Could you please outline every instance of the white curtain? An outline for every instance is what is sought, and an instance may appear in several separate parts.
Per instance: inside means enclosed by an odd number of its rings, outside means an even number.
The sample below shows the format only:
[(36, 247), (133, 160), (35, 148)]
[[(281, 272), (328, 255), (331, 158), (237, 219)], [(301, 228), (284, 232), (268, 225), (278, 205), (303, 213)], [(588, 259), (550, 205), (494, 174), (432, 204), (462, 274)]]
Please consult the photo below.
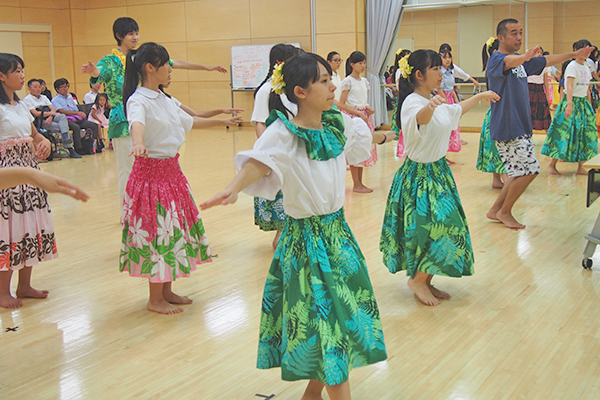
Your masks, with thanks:
[(370, 84), (371, 89), (369, 93), (369, 104), (375, 109), (374, 120), (375, 127), (388, 123), (386, 103), (385, 102), (385, 92), (380, 85), (386, 82), (383, 75), (386, 66), (384, 64), (398, 30), (400, 22), (403, 6), (407, 0), (365, 0), (366, 22), (367, 78)]

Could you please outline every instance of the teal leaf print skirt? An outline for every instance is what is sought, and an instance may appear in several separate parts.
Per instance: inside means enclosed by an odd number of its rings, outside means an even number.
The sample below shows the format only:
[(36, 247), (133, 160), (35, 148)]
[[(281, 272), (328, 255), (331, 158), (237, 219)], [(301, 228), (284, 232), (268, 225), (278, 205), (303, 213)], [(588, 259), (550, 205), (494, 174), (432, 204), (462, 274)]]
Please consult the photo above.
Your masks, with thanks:
[(489, 173), (494, 173), (505, 174), (506, 172), (503, 162), (499, 154), (494, 141), (490, 138), (490, 123), (491, 109), (488, 109), (484, 119), (480, 137), (479, 150), (476, 165), (477, 170)]
[(273, 231), (275, 230), (282, 231), (284, 227), (286, 216), (283, 204), (283, 193), (279, 190), (274, 201), (259, 197), (254, 197), (254, 215), (255, 225), (259, 226), (260, 229), (264, 231)]
[(586, 161), (594, 157), (598, 152), (598, 134), (595, 115), (592, 107), (587, 98), (577, 97), (573, 97), (572, 101), (573, 107), (573, 113), (569, 118), (565, 118), (565, 112), (567, 105), (566, 94), (560, 101), (549, 129), (542, 149), (541, 154), (567, 162), (575, 162)]
[(280, 367), (283, 380), (290, 381), (314, 379), (329, 385), (335, 385), (345, 382), (351, 369), (379, 362), (387, 358), (379, 312), (364, 258), (352, 233), (345, 220), (344, 211), (341, 209), (335, 213), (296, 220), (288, 216), (268, 274), (263, 296), (257, 366), (259, 370)]
[(407, 158), (395, 175), (388, 197), (380, 242), (380, 250), (383, 254), (383, 262), (392, 274), (405, 269), (408, 275), (414, 279), (417, 270), (428, 274), (455, 277), (469, 276), (473, 274), (473, 252), (466, 218), (452, 173), (444, 157), (436, 162), (428, 163), (417, 163)]

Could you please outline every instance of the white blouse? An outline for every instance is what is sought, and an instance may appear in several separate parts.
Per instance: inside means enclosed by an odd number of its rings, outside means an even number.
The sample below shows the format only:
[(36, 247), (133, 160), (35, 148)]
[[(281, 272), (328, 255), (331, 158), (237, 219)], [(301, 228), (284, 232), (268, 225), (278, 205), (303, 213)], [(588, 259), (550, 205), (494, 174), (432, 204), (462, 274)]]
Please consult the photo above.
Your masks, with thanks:
[(268, 174), (242, 191), (247, 194), (273, 200), (280, 188), (283, 192), (285, 213), (296, 220), (312, 216), (330, 214), (339, 210), (343, 206), (345, 194), (346, 170), (346, 157), (349, 164), (356, 164), (370, 158), (372, 135), (367, 125), (360, 118), (352, 119), (343, 113), (345, 129), (344, 134), (347, 138), (343, 151), (338, 157), (323, 161), (312, 160), (308, 157), (304, 141), (288, 129), (280, 119), (273, 122), (256, 142), (253, 149), (238, 153), (233, 161), (239, 171), (249, 159), (254, 159), (268, 166), (271, 170)]
[(342, 80), (341, 87), (342, 91), (348, 90), (347, 102), (350, 106), (357, 107), (364, 107), (368, 105), (368, 92), (370, 89), (370, 85), (367, 79), (363, 77), (361, 77), (360, 81), (356, 79), (349, 75)]
[(334, 72), (332, 76), (332, 82), (336, 87), (335, 93), (334, 91), (336, 101), (339, 101), (342, 92), (341, 85), (342, 79), (341, 81), (340, 75), (336, 72)]
[(443, 104), (439, 106), (434, 110), (432, 118), (428, 124), (419, 126), (417, 123), (417, 113), (429, 103), (430, 99), (422, 96), (416, 93), (412, 93), (404, 100), (401, 110), (401, 127), (404, 137), (405, 153), (409, 159), (419, 163), (429, 163), (437, 161), (446, 155), (448, 148), (451, 131), (458, 128), (460, 118), (462, 114), (462, 107), (458, 104)]
[[(251, 122), (255, 127), (257, 122), (265, 123), (270, 114), (269, 105), (269, 97), (271, 92), (272, 84), (271, 80), (269, 80), (263, 84), (258, 91), (254, 100), (254, 107)], [(297, 113), (297, 105), (289, 101), (283, 93), (280, 97), (284, 106), (293, 114), (292, 116), (288, 115), (288, 118), (293, 118)]]
[(170, 98), (163, 93), (139, 86), (127, 102), (127, 117), (130, 129), (134, 122), (140, 122), (145, 126), (144, 145), (147, 149), (149, 158), (163, 159), (172, 158), (176, 156), (181, 146), (185, 141), (185, 136), (192, 128), (194, 119), (179, 107), (180, 103), (175, 98)]
[(11, 139), (27, 138), (31, 136), (32, 132), (31, 122), (35, 121), (27, 106), (20, 100), (16, 105), (4, 104), (0, 104), (0, 142)]

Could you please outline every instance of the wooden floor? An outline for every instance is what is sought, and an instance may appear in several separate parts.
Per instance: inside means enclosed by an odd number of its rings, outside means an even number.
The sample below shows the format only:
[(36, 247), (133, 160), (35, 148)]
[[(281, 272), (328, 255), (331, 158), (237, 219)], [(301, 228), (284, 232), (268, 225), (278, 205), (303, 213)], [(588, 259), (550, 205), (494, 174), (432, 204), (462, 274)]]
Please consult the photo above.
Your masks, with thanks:
[[(405, 274), (391, 275), (382, 263), (378, 245), (386, 198), (393, 175), (402, 162), (394, 158), (395, 146), (379, 147), (379, 163), (365, 172), (366, 184), (375, 190), (372, 194), (346, 193), (346, 216), (366, 257), (381, 312), (389, 360), (352, 371), (350, 378), (354, 399), (486, 399), (600, 399), (600, 252), (593, 258), (597, 266), (590, 271), (581, 268), (584, 239), (600, 210), (600, 204), (585, 208), (586, 177), (574, 175), (576, 165), (559, 163), (564, 176), (547, 175), (548, 158), (540, 156), (543, 171), (516, 206), (516, 216), (528, 229), (517, 232), (485, 219), (485, 213), (499, 192), (490, 188), (491, 176), (474, 170), (479, 134), (466, 132), (463, 137), (469, 142), (459, 154), (450, 157), (458, 162), (452, 167), (468, 219), (476, 258), (475, 275), (461, 279), (435, 278), (436, 284), (454, 296), (439, 307), (424, 307), (407, 287)], [(253, 225), (252, 198), (242, 194), (237, 204), (201, 212), (212, 250), (219, 257), (212, 263), (201, 265), (191, 278), (176, 281), (175, 290), (195, 300), (181, 315), (167, 316), (146, 312), (147, 282), (118, 272), (118, 255), (120, 238), (115, 159), (111, 150), (98, 155), (43, 164), (42, 169), (62, 176), (87, 189), (93, 198), (86, 204), (56, 195), (50, 195), (60, 257), (34, 268), (33, 285), (51, 291), (48, 300), (25, 300), (21, 310), (0, 310), (0, 399), (261, 399), (255, 394), (275, 395), (275, 399), (299, 399), (306, 382), (282, 382), (279, 369), (260, 371), (255, 368), (262, 289), (273, 253), (271, 243), (273, 234), (261, 232)], [(234, 175), (233, 154), (252, 146), (255, 132), (247, 128), (232, 131), (216, 130), (190, 133), (181, 154), (181, 165), (199, 203), (224, 187)], [(538, 153), (544, 136), (534, 136)]]

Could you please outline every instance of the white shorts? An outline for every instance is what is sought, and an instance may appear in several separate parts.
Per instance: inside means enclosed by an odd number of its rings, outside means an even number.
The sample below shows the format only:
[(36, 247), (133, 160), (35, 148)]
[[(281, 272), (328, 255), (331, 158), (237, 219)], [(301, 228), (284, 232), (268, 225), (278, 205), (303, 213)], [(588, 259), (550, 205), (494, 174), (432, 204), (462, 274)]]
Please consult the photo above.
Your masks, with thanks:
[(516, 177), (528, 175), (540, 174), (540, 166), (535, 154), (535, 147), (533, 142), (532, 135), (524, 135), (508, 141), (496, 141), (495, 143), (499, 154), (509, 177)]

